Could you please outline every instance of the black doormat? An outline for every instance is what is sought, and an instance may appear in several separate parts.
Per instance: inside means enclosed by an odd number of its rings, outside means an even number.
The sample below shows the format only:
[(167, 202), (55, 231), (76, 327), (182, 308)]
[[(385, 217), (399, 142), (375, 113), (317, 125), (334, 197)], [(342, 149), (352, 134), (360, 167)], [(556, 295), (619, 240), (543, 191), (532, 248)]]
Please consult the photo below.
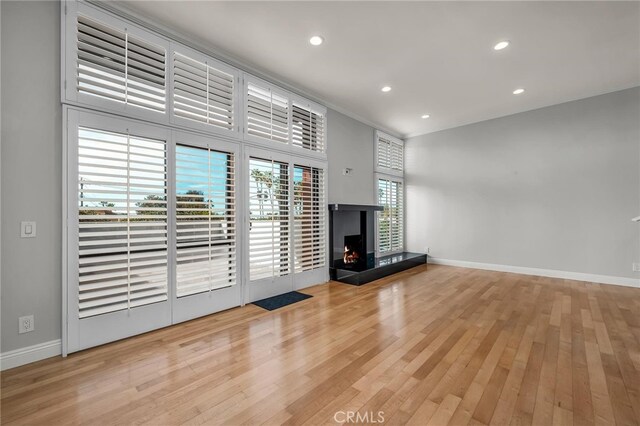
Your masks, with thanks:
[(292, 291), (287, 293), (253, 302), (253, 304), (260, 307), (270, 311), (307, 299), (313, 297), (313, 296), (301, 293), (296, 291)]

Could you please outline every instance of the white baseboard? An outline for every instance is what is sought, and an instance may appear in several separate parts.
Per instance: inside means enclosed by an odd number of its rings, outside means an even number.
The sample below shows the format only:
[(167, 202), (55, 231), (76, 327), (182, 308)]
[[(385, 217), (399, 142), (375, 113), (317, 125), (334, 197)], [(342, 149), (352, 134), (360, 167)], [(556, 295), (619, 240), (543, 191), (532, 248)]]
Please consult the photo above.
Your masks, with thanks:
[(428, 257), (428, 263), (460, 267), (521, 274), (566, 279), (589, 282), (617, 285), (640, 288), (640, 279), (612, 276), (553, 270), (525, 267), (483, 263), (436, 258)]
[(0, 371), (20, 366), (58, 355), (61, 355), (61, 339), (51, 341), (42, 343), (31, 346), (10, 351), (0, 354)]

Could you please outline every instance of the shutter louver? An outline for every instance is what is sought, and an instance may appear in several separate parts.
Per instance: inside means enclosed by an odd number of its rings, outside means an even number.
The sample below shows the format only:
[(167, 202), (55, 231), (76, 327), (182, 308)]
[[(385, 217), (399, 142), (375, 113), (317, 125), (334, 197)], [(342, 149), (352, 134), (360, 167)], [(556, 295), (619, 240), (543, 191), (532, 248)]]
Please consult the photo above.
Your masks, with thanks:
[(83, 318), (167, 300), (167, 256), (166, 145), (165, 141), (150, 139), (80, 127), (78, 136), (79, 264), (79, 317)]
[(295, 257), (294, 270), (297, 273), (324, 267), (326, 256), (325, 249), (326, 243), (326, 231), (324, 169), (295, 165), (294, 170), (294, 252)]
[(113, 28), (78, 14), (77, 23), (77, 88), (78, 92), (164, 113), (166, 108), (165, 50), (161, 47), (153, 45), (124, 31)]
[(287, 275), (291, 272), (290, 259), (289, 179), (288, 164), (275, 161), (253, 158), (249, 159), (249, 202), (250, 218), (249, 241), (249, 270), (250, 280), (278, 277)]
[(289, 139), (289, 121), (288, 117), (289, 109), (289, 102), (287, 97), (275, 93), (270, 89), (260, 87), (251, 83), (247, 84), (247, 103), (246, 107), (247, 119), (247, 133), (257, 137), (284, 143), (288, 143)]
[(177, 258), (177, 296), (181, 297), (226, 287), (236, 284), (236, 266), (235, 191), (235, 174), (234, 155), (207, 149), (178, 145), (176, 149), (176, 226)]
[(206, 64), (175, 52), (173, 67), (174, 88), (173, 95), (174, 115), (228, 130), (234, 130), (234, 76)]
[(324, 152), (325, 148), (324, 144), (325, 140), (325, 136), (324, 115), (314, 111), (310, 108), (293, 103), (292, 112), (292, 145), (313, 151), (320, 152)]

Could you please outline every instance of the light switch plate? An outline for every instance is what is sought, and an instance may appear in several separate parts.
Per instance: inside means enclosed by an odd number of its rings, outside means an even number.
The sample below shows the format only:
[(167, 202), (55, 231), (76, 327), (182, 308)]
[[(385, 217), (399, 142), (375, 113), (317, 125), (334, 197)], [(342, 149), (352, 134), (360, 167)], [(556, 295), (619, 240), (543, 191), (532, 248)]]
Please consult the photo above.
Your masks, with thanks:
[(35, 238), (36, 236), (36, 222), (24, 221), (22, 222), (21, 223), (21, 238)]

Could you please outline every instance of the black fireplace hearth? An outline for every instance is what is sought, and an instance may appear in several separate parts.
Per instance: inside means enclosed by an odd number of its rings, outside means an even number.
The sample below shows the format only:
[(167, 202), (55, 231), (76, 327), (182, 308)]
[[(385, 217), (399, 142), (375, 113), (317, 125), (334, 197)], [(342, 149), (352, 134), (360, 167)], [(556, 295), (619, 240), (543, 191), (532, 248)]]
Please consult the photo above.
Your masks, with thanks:
[(332, 204), (329, 208), (330, 242), (330, 275), (331, 279), (354, 285), (360, 285), (406, 269), (426, 263), (426, 255), (417, 253), (401, 253), (375, 258), (375, 239), (374, 230), (375, 212), (384, 209), (380, 206)]

